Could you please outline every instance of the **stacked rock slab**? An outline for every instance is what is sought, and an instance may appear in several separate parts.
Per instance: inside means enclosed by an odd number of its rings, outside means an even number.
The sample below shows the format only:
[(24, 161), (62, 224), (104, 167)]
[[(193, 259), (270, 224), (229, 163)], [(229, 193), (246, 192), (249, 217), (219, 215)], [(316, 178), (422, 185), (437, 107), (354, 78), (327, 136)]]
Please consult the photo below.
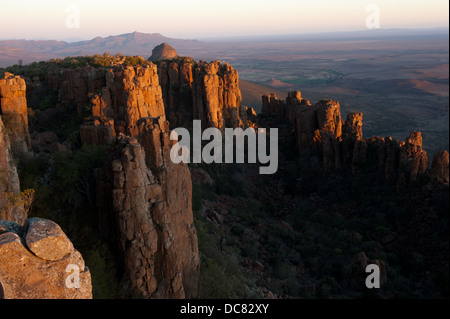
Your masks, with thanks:
[[(342, 122), (339, 103), (331, 100), (323, 100), (312, 106), (307, 102), (302, 103), (301, 93), (296, 92), (290, 92), (286, 101), (278, 100), (274, 94), (262, 96), (262, 112), (286, 119), (293, 125), (299, 152), (322, 157), (324, 172), (330, 172), (343, 167), (350, 167), (354, 173), (369, 163), (378, 167), (381, 176), (387, 180), (397, 184), (399, 189), (416, 180), (420, 177), (428, 173), (428, 157), (422, 146), (422, 136), (420, 132), (412, 132), (403, 142), (388, 137), (384, 138), (374, 137), (367, 139), (363, 139), (362, 124), (362, 113), (350, 113)], [(435, 163), (432, 172), (433, 176), (442, 181), (448, 181), (448, 152), (443, 151), (437, 153), (434, 158)]]
[(92, 299), (91, 275), (80, 253), (74, 248), (72, 243), (57, 224), (49, 220), (37, 218), (27, 219), (26, 225), (21, 226), (13, 222), (0, 221), (0, 299)]
[(163, 93), (163, 97), (166, 109), (166, 114), (172, 128), (180, 126), (186, 127), (195, 119), (202, 120), (202, 127), (215, 127), (221, 129), (225, 127), (244, 127), (246, 122), (246, 111), (241, 104), (242, 99), (239, 87), (239, 79), (237, 71), (229, 64), (218, 61), (207, 62), (201, 61), (197, 63), (190, 58), (175, 60), (171, 62), (162, 62), (158, 64), (158, 73)]

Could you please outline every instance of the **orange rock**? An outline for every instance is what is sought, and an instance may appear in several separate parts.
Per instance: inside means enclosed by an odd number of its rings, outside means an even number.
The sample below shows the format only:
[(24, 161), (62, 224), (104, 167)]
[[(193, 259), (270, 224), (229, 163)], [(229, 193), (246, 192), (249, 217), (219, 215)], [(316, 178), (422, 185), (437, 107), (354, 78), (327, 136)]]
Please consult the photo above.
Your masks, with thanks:
[(0, 114), (3, 119), (4, 125), (8, 133), (11, 143), (11, 149), (13, 153), (19, 155), (28, 153), (31, 146), (31, 141), (29, 133), (26, 94), (26, 85), (24, 79), (11, 73), (5, 72), (4, 78), (0, 80)]
[(163, 62), (158, 65), (158, 72), (162, 88), (167, 117), (173, 128), (180, 126), (185, 126), (191, 123), (192, 119), (197, 119), (201, 120), (204, 127), (215, 127), (219, 128), (230, 127), (242, 127), (246, 124), (246, 119), (242, 118), (243, 114), (241, 102), (242, 101), (241, 94), (239, 87), (239, 79), (237, 71), (233, 69), (231, 65), (218, 61), (214, 61), (210, 63), (189, 61), (176, 61), (169, 63)]
[(11, 222), (0, 221), (0, 293), (7, 299), (92, 299), (91, 275), (80, 253), (74, 249), (72, 244), (56, 223), (48, 220), (32, 218), (23, 227)]
[[(197, 238), (193, 221), (192, 205), (191, 201), (192, 189), (189, 170), (185, 164), (173, 164), (169, 157), (169, 140), (164, 137), (167, 127), (161, 127), (157, 120), (153, 121), (143, 121), (141, 128), (145, 134), (137, 139), (154, 135), (156, 139), (145, 142), (145, 149), (133, 138), (119, 135), (114, 144), (114, 151), (102, 172), (96, 172), (98, 192), (102, 194), (99, 198), (100, 220), (104, 221), (102, 227), (102, 232), (108, 236), (116, 229), (126, 273), (124, 280), (128, 281), (136, 293), (153, 298), (189, 298), (196, 297), (198, 292), (198, 278), (199, 262)], [(158, 158), (150, 156), (158, 153)]]

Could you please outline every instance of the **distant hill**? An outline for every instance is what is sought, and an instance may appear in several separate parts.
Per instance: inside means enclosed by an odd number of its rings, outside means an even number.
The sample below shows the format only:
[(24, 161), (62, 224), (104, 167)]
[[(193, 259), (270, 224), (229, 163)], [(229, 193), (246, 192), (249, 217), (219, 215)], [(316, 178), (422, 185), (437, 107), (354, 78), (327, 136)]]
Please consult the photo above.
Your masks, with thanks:
[(148, 34), (148, 33), (133, 32), (125, 34), (104, 37), (99, 37), (89, 40), (70, 43), (62, 41), (50, 40), (27, 40), (23, 39), (15, 40), (4, 40), (0, 41), (0, 67), (5, 67), (13, 64), (17, 64), (19, 60), (23, 60), (23, 63), (29, 63), (34, 61), (47, 60), (53, 58), (62, 58), (68, 56), (78, 56), (108, 53), (112, 54), (121, 53), (125, 55), (139, 55), (148, 58), (152, 53), (153, 48), (162, 43), (166, 43), (177, 48), (176, 50), (191, 49), (201, 42), (197, 40), (189, 40), (169, 38), (157, 33)]
[(171, 46), (166, 43), (162, 43), (154, 48), (151, 57), (148, 59), (151, 61), (155, 61), (165, 59), (171, 59), (177, 57), (178, 55), (175, 49)]

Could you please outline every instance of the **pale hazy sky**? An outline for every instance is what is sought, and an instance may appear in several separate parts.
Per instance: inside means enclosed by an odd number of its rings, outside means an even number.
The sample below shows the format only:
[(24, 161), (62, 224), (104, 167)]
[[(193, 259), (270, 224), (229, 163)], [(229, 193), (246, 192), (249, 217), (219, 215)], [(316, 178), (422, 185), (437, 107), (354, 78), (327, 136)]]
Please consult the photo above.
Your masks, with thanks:
[[(365, 21), (369, 13), (365, 11), (369, 4), (377, 4), (379, 8), (380, 27), (384, 29), (391, 28), (416, 28), (449, 27), (449, 0), (285, 0), (165, 0), (161, 1), (143, 0), (0, 0), (0, 39), (22, 38), (31, 39), (68, 39), (73, 38), (90, 39), (96, 36), (114, 35), (136, 31), (148, 33), (160, 33), (169, 37), (186, 38), (196, 38), (222, 36), (235, 36), (309, 33), (333, 31), (360, 30), (366, 29)], [(79, 8), (79, 28), (68, 28), (66, 22), (73, 26), (76, 13), (72, 8)]]

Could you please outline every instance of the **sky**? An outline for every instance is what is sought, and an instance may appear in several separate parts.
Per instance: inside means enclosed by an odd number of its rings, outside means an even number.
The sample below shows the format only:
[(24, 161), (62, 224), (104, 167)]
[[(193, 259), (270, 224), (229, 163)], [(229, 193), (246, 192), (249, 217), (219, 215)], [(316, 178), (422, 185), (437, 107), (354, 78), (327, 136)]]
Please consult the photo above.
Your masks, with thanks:
[[(132, 32), (159, 33), (169, 37), (189, 39), (198, 39), (212, 37), (221, 37), (317, 33), (322, 32), (363, 30), (368, 28), (367, 20), (372, 21), (377, 13), (380, 29), (399, 28), (429, 28), (449, 26), (449, 0), (274, 0), (165, 0), (161, 1), (143, 0), (0, 0), (0, 39), (45, 39), (72, 40), (91, 39), (97, 36), (115, 35)], [(376, 13), (371, 5), (376, 5)]]

